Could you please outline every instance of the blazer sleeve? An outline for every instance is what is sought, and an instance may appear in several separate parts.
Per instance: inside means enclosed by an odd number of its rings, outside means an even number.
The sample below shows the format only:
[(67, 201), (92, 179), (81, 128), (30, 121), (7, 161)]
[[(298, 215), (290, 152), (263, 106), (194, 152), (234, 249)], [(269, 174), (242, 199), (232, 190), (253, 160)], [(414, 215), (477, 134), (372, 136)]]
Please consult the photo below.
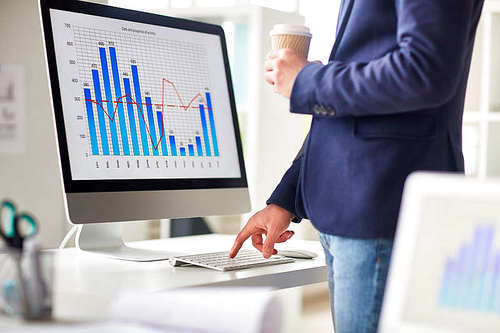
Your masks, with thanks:
[(271, 204), (275, 204), (285, 209), (296, 216), (292, 221), (295, 222), (301, 222), (302, 216), (300, 215), (305, 215), (296, 204), (297, 194), (297, 190), (301, 168), (301, 164), (304, 153), (305, 147), (309, 137), (309, 133), (305, 139), (301, 148), (295, 158), (290, 168), (286, 172), (266, 203), (267, 205)]
[(269, 198), (266, 202), (266, 204), (274, 204), (279, 206), (285, 209), (291, 213), (296, 216), (298, 215), (295, 207), (297, 188), (301, 165), (301, 161), (302, 157), (298, 159), (294, 160), (291, 166), (286, 172), (277, 186)]
[[(362, 116), (390, 114), (406, 112), (439, 106), (448, 101), (456, 91), (458, 82), (457, 78), (464, 69), (467, 46), (473, 37), (471, 31), (473, 7), (479, 2), (469, 0), (396, 0), (397, 24), (397, 48), (381, 57), (367, 62), (330, 61), (327, 65), (312, 63), (303, 68), (297, 77), (292, 91), (290, 108), (291, 112), (311, 114), (322, 117)], [(348, 24), (356, 24), (352, 21)]]

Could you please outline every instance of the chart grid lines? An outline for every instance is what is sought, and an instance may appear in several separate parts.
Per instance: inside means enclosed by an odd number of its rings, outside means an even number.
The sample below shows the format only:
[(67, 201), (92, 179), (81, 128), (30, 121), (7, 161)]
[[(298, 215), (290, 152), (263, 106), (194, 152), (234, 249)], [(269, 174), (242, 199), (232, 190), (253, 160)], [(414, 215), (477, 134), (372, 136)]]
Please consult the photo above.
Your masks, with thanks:
[[(83, 91), (92, 155), (131, 155), (130, 146), (135, 156), (169, 156), (167, 147), (170, 143), (171, 157), (184, 151), (190, 156), (206, 157), (219, 156), (219, 152), (214, 115), (210, 92), (206, 89), (210, 84), (207, 71), (202, 71), (194, 78), (187, 74), (194, 63), (200, 68), (206, 67), (206, 51), (199, 45), (187, 42), (173, 41), (147, 37), (132, 39), (124, 34), (108, 32), (97, 29), (75, 26), (75, 41), (78, 46), (77, 50), (80, 76), (83, 82), (93, 81), (94, 99), (89, 88), (90, 97)], [(184, 65), (170, 62), (166, 57), (161, 59), (165, 61), (151, 61), (151, 58), (158, 58), (164, 50), (181, 53), (186, 60)], [(92, 132), (91, 117), (98, 119), (98, 131)], [(87, 104), (90, 100), (93, 104), (90, 118)], [(144, 44), (155, 45), (153, 49), (144, 47)], [(174, 77), (176, 82), (164, 77)], [(125, 114), (123, 104), (128, 106)], [(140, 136), (136, 133), (139, 127)], [(196, 154), (193, 152), (196, 143)], [(203, 132), (203, 140), (199, 134)], [(123, 81), (123, 92), (121, 85)]]

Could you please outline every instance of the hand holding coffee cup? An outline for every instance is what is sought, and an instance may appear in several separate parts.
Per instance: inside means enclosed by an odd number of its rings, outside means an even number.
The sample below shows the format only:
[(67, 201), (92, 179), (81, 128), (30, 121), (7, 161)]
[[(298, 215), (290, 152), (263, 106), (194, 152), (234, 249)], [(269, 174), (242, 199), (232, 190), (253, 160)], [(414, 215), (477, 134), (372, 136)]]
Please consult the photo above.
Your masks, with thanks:
[(309, 50), (309, 46), (312, 35), (310, 33), (308, 28), (304, 26), (299, 26), (280, 24), (274, 27), (270, 34), (272, 39), (273, 50), (268, 54), (264, 65), (265, 69), (265, 78), (268, 83), (273, 86), (273, 91), (286, 98), (290, 98), (294, 82), (299, 72), (307, 63), (307, 58)]

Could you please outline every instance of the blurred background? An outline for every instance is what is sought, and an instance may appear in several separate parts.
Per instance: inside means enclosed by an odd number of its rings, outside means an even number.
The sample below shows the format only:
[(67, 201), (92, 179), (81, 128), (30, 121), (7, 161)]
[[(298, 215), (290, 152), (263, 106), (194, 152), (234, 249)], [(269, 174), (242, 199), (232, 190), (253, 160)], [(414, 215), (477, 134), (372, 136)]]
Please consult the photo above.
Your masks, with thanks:
[[(305, 24), (309, 26), (313, 35), (309, 59), (327, 61), (334, 39), (340, 0), (321, 1), (291, 0), (99, 0), (94, 2), (203, 21), (222, 25), (226, 35), (243, 143), (253, 211), (261, 209), (268, 197), (295, 156), (308, 130), (310, 117), (289, 114), (288, 101), (274, 94), (263, 78), (263, 61), (271, 47), (269, 32), (275, 23)], [(4, 77), (0, 80), (0, 198), (10, 197), (22, 208), (33, 213), (41, 224), (41, 238), (45, 248), (56, 248), (70, 227), (64, 213), (62, 190), (39, 18), (37, 0), (0, 0), (0, 65), (19, 65), (23, 71), (24, 86), (14, 99), (11, 87)], [(496, 143), (500, 141), (500, 44), (497, 37), (500, 32), (500, 8), (496, 0), (487, 0), (478, 32), (471, 70), (464, 117), (463, 143), (467, 174), (473, 178), (500, 175), (500, 161)], [(235, 234), (247, 220), (247, 216), (216, 216), (199, 218), (197, 222), (164, 220), (145, 223), (127, 223), (125, 228), (127, 241), (213, 232)], [(301, 331), (308, 329), (319, 331), (332, 331), (326, 283), (283, 291), (283, 296), (287, 301), (289, 331)], [(317, 239), (316, 233), (308, 220), (293, 226), (297, 239)], [(14, 100), (21, 104), (22, 113), (15, 115), (9, 113), (8, 105)]]

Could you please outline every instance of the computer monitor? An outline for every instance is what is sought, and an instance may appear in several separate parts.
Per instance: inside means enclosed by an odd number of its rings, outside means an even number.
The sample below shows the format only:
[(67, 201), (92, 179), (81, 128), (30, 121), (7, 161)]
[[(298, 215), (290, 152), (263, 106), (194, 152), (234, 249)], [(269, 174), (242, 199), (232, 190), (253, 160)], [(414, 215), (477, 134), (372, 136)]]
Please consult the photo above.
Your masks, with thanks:
[(418, 333), (500, 332), (500, 182), (496, 180), (485, 181), (466, 177), (462, 175), (452, 175), (441, 173), (418, 173), (410, 176), (405, 186), (401, 211), (379, 329), (381, 333)]
[(67, 217), (71, 223), (81, 225), (77, 238), (78, 248), (121, 258), (142, 261), (167, 258), (171, 253), (156, 253), (125, 247), (121, 235), (121, 224), (115, 222), (243, 213), (250, 209), (248, 190), (224, 33), (220, 26), (79, 1), (57, 0), (39, 0), (61, 168), (64, 187)]

